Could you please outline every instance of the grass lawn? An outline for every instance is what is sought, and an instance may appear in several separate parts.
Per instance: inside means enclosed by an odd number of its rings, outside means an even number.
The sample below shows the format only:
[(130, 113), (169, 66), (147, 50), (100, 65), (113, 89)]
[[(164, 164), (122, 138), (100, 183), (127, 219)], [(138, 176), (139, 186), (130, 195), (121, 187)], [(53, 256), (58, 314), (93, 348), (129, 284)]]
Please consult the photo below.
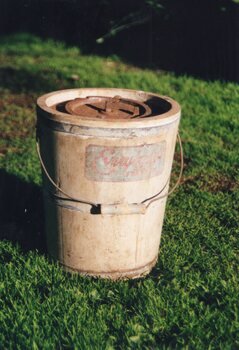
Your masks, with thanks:
[[(239, 156), (239, 87), (233, 83), (208, 82), (184, 76), (177, 77), (173, 74), (141, 69), (123, 63), (116, 57), (83, 56), (79, 49), (51, 41), (45, 41), (30, 35), (15, 35), (0, 39), (0, 199), (0, 261), (0, 349), (7, 349), (207, 349), (239, 349), (239, 318), (238, 311), (239, 285), (238, 262)], [(168, 200), (158, 263), (149, 276), (140, 280), (114, 282), (66, 274), (58, 265), (49, 259), (45, 251), (43, 228), (40, 167), (35, 150), (35, 101), (38, 96), (49, 91), (73, 87), (92, 87), (96, 86), (129, 88), (150, 91), (173, 97), (182, 105), (182, 118), (180, 127), (185, 153), (185, 168), (181, 186)], [(175, 158), (176, 170), (179, 162), (177, 150)]]

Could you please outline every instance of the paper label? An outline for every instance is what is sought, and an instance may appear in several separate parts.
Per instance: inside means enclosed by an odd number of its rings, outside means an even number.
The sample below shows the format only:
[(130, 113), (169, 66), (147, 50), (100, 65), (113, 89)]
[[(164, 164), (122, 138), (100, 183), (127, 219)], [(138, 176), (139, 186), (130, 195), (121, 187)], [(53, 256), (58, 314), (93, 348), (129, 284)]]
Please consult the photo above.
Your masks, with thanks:
[(157, 176), (162, 173), (164, 162), (164, 158), (166, 146), (166, 141), (160, 142), (162, 143), (142, 145), (131, 147), (118, 147), (93, 145), (89, 145), (86, 150), (86, 160), (85, 175), (90, 180), (102, 182), (128, 182), (148, 179)]

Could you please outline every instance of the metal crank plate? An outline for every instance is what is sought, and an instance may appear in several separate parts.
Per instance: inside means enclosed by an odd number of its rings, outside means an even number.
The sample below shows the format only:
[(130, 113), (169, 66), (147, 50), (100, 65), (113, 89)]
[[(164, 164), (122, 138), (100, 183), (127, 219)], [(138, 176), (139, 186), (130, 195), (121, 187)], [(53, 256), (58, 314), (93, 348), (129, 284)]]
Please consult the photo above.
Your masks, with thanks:
[(88, 118), (107, 119), (113, 120), (122, 119), (128, 119), (141, 118), (146, 117), (151, 115), (151, 108), (147, 104), (135, 100), (125, 99), (118, 96), (112, 97), (94, 96), (90, 96), (85, 98), (77, 98), (66, 103), (65, 108), (68, 113), (74, 115)]

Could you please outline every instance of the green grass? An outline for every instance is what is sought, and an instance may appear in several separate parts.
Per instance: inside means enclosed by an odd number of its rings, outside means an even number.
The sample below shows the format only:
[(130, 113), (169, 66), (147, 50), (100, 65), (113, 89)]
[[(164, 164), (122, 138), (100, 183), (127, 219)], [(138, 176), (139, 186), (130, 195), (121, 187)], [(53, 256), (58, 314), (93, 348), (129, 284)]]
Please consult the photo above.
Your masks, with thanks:
[[(22, 34), (0, 39), (0, 106), (1, 110), (0, 127), (0, 170), (3, 178), (1, 192), (4, 199), (0, 206), (1, 213), (5, 212), (0, 223), (1, 240), (0, 245), (0, 348), (5, 349), (205, 349), (239, 349), (239, 339), (238, 298), (239, 294), (238, 273), (238, 260), (239, 158), (239, 115), (239, 87), (233, 83), (208, 82), (184, 76), (177, 77), (172, 74), (139, 69), (123, 63), (114, 57), (83, 56), (78, 48), (69, 48), (53, 41), (45, 41), (33, 36)], [(41, 185), (40, 169), (35, 150), (34, 130), (35, 124), (35, 100), (41, 94), (54, 90), (73, 87), (91, 87), (95, 86), (119, 87), (146, 90), (174, 97), (182, 106), (182, 118), (180, 127), (185, 151), (185, 168), (181, 187), (171, 197), (168, 202), (158, 263), (150, 275), (140, 280), (114, 282), (69, 275), (47, 257), (40, 248), (43, 239), (40, 233), (41, 217), (37, 200), (31, 196)], [(25, 207), (33, 207), (31, 214), (26, 213)]]

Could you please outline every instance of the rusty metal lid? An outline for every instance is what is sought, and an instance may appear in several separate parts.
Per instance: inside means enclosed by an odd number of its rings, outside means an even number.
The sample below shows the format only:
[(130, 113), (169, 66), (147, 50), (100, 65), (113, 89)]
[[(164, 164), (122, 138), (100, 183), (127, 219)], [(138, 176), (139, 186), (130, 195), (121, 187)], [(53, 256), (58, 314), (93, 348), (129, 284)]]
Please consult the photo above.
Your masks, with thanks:
[(112, 97), (94, 96), (89, 96), (85, 98), (77, 98), (66, 103), (65, 105), (65, 109), (69, 114), (76, 115), (82, 117), (94, 118), (105, 119), (130, 119), (141, 118), (145, 117), (150, 116), (152, 112), (150, 107), (144, 103), (134, 100), (122, 98), (119, 96)]

